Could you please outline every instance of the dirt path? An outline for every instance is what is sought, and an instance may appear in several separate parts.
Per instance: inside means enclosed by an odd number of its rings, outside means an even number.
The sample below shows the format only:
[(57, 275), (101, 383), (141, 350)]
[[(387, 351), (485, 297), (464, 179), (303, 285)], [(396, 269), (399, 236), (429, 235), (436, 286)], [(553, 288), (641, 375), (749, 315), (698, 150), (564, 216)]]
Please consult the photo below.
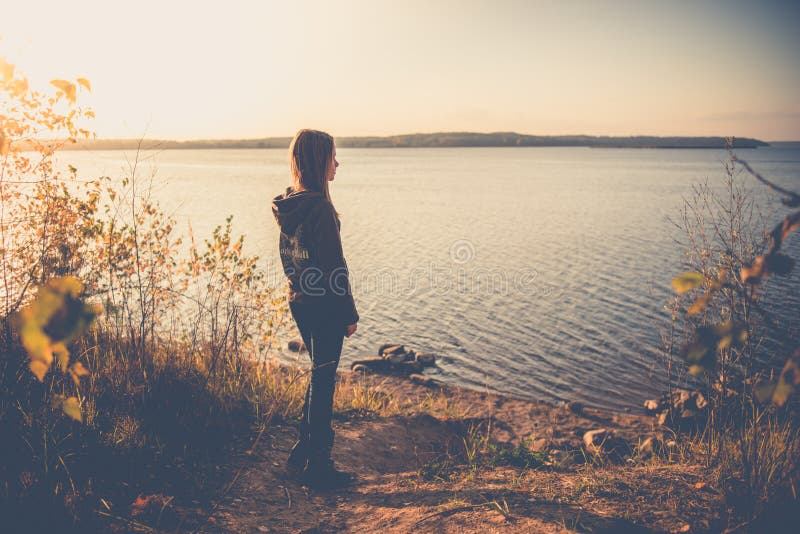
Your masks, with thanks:
[[(584, 431), (603, 425), (632, 441), (653, 430), (646, 418), (625, 415), (613, 416), (585, 410), (575, 413), (562, 407), (454, 390), (453, 397), (472, 417), (441, 420), (425, 414), (406, 414), (386, 418), (337, 421), (334, 457), (339, 467), (359, 474), (355, 486), (336, 492), (311, 491), (286, 476), (284, 463), (297, 432), (291, 427), (273, 427), (261, 440), (253, 455), (242, 460), (241, 472), (234, 485), (206, 519), (199, 532), (487, 532), (693, 532), (711, 529), (714, 493), (696, 489), (704, 486), (702, 469), (683, 465), (577, 465), (532, 469), (504, 466), (471, 464), (463, 458), (464, 440), (479, 422), (491, 423), (491, 443), (517, 443), (524, 438), (547, 450), (578, 450)], [(426, 388), (390, 381), (380, 386), (390, 395), (402, 395), (411, 405), (424, 401)], [(447, 458), (457, 458), (453, 465), (442, 465)]]

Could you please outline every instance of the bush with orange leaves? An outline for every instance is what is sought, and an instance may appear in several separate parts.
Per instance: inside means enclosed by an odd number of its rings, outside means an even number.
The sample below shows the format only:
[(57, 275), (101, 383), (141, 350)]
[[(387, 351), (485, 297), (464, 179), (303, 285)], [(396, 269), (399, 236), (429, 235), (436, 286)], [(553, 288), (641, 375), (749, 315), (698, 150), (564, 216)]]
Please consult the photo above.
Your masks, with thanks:
[[(250, 426), (275, 400), (264, 393), (265, 377), (254, 372), (247, 362), (269, 351), (286, 314), (283, 291), (269, 286), (254, 257), (245, 254), (242, 237), (234, 238), (229, 217), (202, 246), (183, 242), (172, 220), (150, 196), (150, 188), (138, 175), (139, 151), (124, 179), (115, 181), (105, 177), (83, 179), (76, 168), (60, 171), (53, 158), (60, 147), (94, 135), (80, 125), (95, 114), (80, 103), (91, 87), (88, 79), (51, 80), (49, 92), (34, 90), (15, 66), (0, 57), (0, 524), (7, 526), (7, 517), (24, 517), (26, 528), (85, 523), (102, 496), (107, 504), (116, 491), (131, 503), (138, 485), (127, 468), (121, 476), (124, 482), (100, 496), (91, 458), (135, 443), (156, 464), (194, 449), (204, 451), (227, 444), (225, 428), (242, 419)], [(49, 513), (20, 514), (20, 509), (42, 510), (44, 496)], [(103, 479), (113, 481), (112, 468), (106, 463)]]

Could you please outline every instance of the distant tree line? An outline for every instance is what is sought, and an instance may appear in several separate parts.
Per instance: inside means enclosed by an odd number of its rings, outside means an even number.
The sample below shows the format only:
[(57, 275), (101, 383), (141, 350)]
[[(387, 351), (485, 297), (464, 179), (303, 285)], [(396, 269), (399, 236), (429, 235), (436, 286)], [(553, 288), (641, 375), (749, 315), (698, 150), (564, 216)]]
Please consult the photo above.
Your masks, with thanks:
[[(377, 136), (357, 137), (337, 137), (337, 146), (351, 148), (391, 148), (458, 147), (579, 147), (603, 148), (724, 149), (728, 147), (726, 137), (667, 137), (645, 136), (618, 137), (578, 135), (562, 136), (541, 136), (527, 135), (510, 132), (488, 133), (460, 132), (444, 132), (425, 134), (410, 134), (381, 137)], [(288, 148), (291, 137), (269, 137), (257, 139), (214, 139), (181, 141), (150, 139), (87, 139), (71, 145), (66, 145), (63, 149), (102, 150), (129, 149), (137, 148), (146, 149), (247, 149)], [(750, 138), (735, 138), (733, 148), (753, 148), (771, 146), (767, 142)]]

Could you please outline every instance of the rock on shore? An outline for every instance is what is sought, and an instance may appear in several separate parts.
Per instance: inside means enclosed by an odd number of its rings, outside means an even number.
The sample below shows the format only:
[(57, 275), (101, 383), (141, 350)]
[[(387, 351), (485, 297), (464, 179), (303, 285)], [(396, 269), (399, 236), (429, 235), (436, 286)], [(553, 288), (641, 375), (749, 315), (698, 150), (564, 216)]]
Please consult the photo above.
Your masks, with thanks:
[(406, 376), (416, 383), (431, 386), (436, 384), (434, 378), (423, 376), (424, 367), (432, 367), (436, 365), (436, 356), (428, 352), (418, 352), (412, 349), (408, 349), (404, 344), (387, 343), (378, 347), (377, 356), (370, 356), (355, 360), (351, 365), (351, 371), (367, 374), (377, 374)]
[(644, 408), (646, 415), (655, 415), (658, 425), (672, 428), (676, 430), (698, 427), (704, 423), (707, 416), (708, 402), (702, 392), (683, 389), (675, 389), (665, 394), (658, 400), (652, 399), (644, 401)]

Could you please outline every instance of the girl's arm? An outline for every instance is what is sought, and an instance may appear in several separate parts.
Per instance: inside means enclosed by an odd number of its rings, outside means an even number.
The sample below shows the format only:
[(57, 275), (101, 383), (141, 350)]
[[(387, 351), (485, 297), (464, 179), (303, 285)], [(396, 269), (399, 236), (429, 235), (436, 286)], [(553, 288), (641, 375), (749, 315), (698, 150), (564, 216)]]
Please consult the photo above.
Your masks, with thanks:
[(341, 320), (344, 325), (353, 325), (359, 321), (359, 316), (356, 309), (349, 280), (349, 271), (343, 253), (338, 221), (332, 203), (323, 200), (321, 207), (316, 210), (315, 217), (311, 225), (312, 236), (315, 242), (316, 258), (316, 265), (322, 272), (322, 284), (326, 295), (330, 296), (332, 307), (332, 314)]

